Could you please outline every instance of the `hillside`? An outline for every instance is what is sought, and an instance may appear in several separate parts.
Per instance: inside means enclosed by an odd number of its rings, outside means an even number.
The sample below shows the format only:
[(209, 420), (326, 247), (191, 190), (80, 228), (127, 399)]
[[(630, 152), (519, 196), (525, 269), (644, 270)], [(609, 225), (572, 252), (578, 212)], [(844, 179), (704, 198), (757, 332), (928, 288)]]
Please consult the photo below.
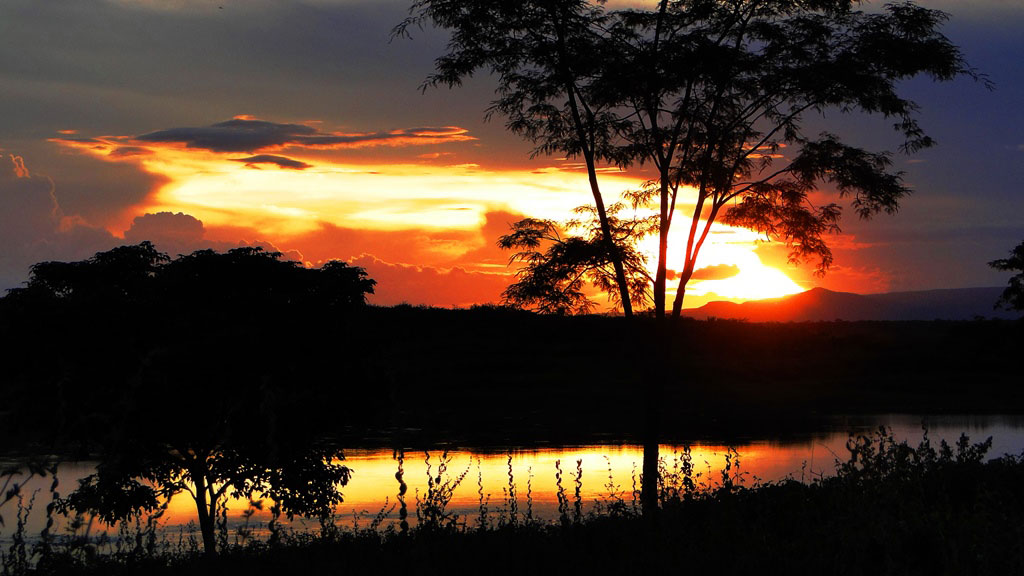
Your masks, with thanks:
[(902, 292), (862, 295), (817, 288), (798, 294), (781, 298), (751, 301), (738, 304), (730, 302), (711, 302), (701, 307), (683, 311), (686, 316), (699, 319), (711, 318), (740, 319), (757, 322), (820, 321), (843, 320), (847, 321), (924, 320), (968, 320), (979, 318), (1015, 319), (1021, 315), (992, 307), (1004, 289), (997, 287), (972, 288)]

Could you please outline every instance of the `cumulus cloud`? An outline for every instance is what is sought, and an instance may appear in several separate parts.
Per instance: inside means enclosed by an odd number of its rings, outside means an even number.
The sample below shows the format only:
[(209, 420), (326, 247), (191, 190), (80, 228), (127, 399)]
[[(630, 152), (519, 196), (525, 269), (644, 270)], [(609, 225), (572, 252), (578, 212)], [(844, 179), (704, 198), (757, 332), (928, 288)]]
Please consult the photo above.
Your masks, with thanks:
[(60, 223), (61, 213), (54, 192), (53, 182), (44, 176), (30, 174), (22, 158), (14, 155), (0, 156), (0, 214), (3, 214), (3, 226), (0, 226), (0, 242), (6, 247), (26, 241), (38, 240), (48, 231), (56, 230)]
[(278, 123), (243, 116), (204, 127), (187, 127), (167, 129), (140, 135), (135, 138), (137, 142), (160, 144), (181, 144), (188, 148), (208, 150), (214, 152), (230, 153), (246, 152), (251, 153), (293, 147), (332, 149), (374, 146), (401, 146), (473, 140), (466, 129), (451, 126), (439, 127), (421, 127), (381, 132), (358, 133), (324, 132), (309, 125), (288, 123)]
[(402, 303), (431, 305), (449, 307), (465, 307), (475, 304), (499, 302), (502, 292), (512, 279), (511, 275), (468, 271), (460, 267), (445, 268), (387, 263), (367, 253), (351, 261), (353, 265), (363, 267), (377, 283), (371, 302), (380, 305), (394, 305)]
[[(304, 254), (306, 259), (314, 263), (334, 258), (346, 259), (356, 257), (364, 253), (371, 254), (387, 262), (435, 266), (446, 268), (459, 267), (469, 270), (505, 272), (510, 253), (496, 246), (498, 236), (509, 233), (509, 224), (522, 219), (524, 215), (503, 211), (490, 211), (485, 214), (485, 220), (479, 229), (419, 229), (379, 230), (342, 227), (322, 221), (316, 230), (288, 238), (287, 245), (296, 248)], [(231, 230), (218, 228), (211, 230), (211, 235), (221, 238), (256, 234), (254, 230), (243, 229)]]
[(49, 260), (73, 260), (85, 258), (100, 250), (109, 249), (115, 242), (113, 236), (104, 229), (90, 226), (78, 215), (66, 215), (58, 202), (54, 184), (50, 178), (30, 171), (22, 157), (14, 155), (0, 156), (0, 290), (17, 287), (28, 278), (29, 268), (34, 263)]
[(288, 260), (303, 261), (303, 254), (296, 250), (281, 250), (274, 243), (264, 240), (249, 240), (226, 241), (207, 238), (205, 226), (199, 219), (185, 213), (160, 212), (145, 214), (134, 219), (129, 229), (124, 232), (125, 244), (137, 244), (143, 241), (149, 241), (159, 250), (173, 257), (183, 254), (189, 254), (198, 250), (212, 249), (221, 252), (244, 246), (258, 246), (269, 252), (283, 252), (282, 258)]
[(313, 166), (301, 161), (282, 156), (266, 154), (262, 154), (244, 158), (236, 159), (232, 159), (233, 161), (243, 163), (248, 167), (257, 169), (259, 164), (272, 164), (284, 169), (304, 170)]

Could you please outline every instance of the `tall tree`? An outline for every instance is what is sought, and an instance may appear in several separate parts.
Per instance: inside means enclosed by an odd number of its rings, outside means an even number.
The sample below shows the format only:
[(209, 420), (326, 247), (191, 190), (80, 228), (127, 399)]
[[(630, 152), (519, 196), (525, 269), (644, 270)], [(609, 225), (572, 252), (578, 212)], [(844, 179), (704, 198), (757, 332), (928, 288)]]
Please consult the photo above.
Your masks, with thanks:
[(427, 79), (425, 86), (457, 86), (480, 69), (488, 71), (498, 78), (497, 98), (490, 105), (486, 115), (505, 115), (507, 128), (535, 143), (533, 155), (559, 153), (583, 158), (606, 253), (616, 278), (613, 288), (625, 315), (632, 316), (634, 299), (630, 295), (628, 274), (614, 237), (613, 227), (598, 180), (598, 162), (611, 159), (618, 150), (613, 144), (618, 119), (610, 109), (600, 104), (592, 82), (602, 74), (608, 55), (603, 52), (613, 47), (603, 40), (607, 18), (603, 6), (583, 0), (528, 0), (512, 2), (505, 0), (418, 0), (411, 6), (411, 16), (395, 28), (393, 36), (408, 36), (410, 28), (429, 23), (452, 31), (447, 54), (436, 60), (436, 72)]
[(616, 12), (604, 39), (618, 48), (602, 52), (613, 55), (594, 87), (603, 108), (616, 110), (629, 127), (619, 132), (621, 151), (616, 157), (653, 165), (658, 175), (651, 194), (657, 196), (660, 226), (658, 264), (653, 291), (656, 315), (665, 313), (668, 240), (680, 194), (695, 195), (682, 247), (683, 264), (672, 308), (674, 317), (680, 314), (686, 290), (713, 224), (718, 221), (751, 229), (789, 245), (791, 262), (815, 258), (820, 274), (833, 262), (826, 235), (839, 230), (840, 204), (826, 200), (816, 206), (810, 194), (818, 189), (835, 190), (840, 198), (849, 198), (857, 215), (864, 219), (880, 212), (894, 213), (908, 191), (888, 152), (873, 152), (845, 143), (840, 136), (825, 132), (811, 136), (804, 131), (806, 118), (828, 112), (877, 114), (891, 119), (902, 140), (900, 149), (908, 153), (934, 145), (915, 119), (917, 104), (899, 94), (899, 81), (921, 74), (943, 81), (962, 75), (978, 78), (957, 49), (939, 30), (947, 15), (908, 3), (888, 4), (875, 13), (856, 9), (861, 3), (848, 0), (661, 0), (653, 10), (631, 9)]
[[(892, 121), (907, 154), (935, 144), (916, 121), (917, 104), (899, 93), (900, 81), (922, 74), (943, 82), (964, 75), (978, 79), (956, 46), (939, 31), (947, 15), (905, 1), (866, 12), (855, 0), (660, 0), (650, 8), (604, 9), (603, 3), (578, 0), (417, 0), (399, 33), (414, 23), (430, 22), (453, 31), (448, 53), (437, 60), (437, 73), (427, 83), (453, 85), (482, 67), (499, 77), (498, 97), (490, 109), (508, 116), (508, 127), (538, 141), (537, 152), (559, 151), (583, 155), (590, 169), (598, 158), (625, 167), (635, 163), (653, 166), (656, 176), (643, 191), (652, 202), (657, 197), (659, 248), (652, 292), (656, 317), (666, 318), (669, 238), (682, 197), (694, 196), (681, 247), (683, 261), (671, 314), (678, 318), (701, 252), (716, 221), (747, 228), (790, 246), (790, 260), (815, 259), (822, 274), (833, 262), (826, 235), (838, 231), (843, 207), (831, 200), (816, 200), (811, 193), (820, 190), (850, 201), (859, 218), (894, 212), (909, 191), (889, 152), (864, 150), (831, 133), (806, 134), (806, 120), (813, 115), (823, 121), (826, 113), (879, 115)], [(656, 415), (660, 386), (675, 348), (668, 324), (660, 321), (652, 350), (664, 372), (653, 376), (644, 394)], [(655, 510), (656, 424), (645, 440), (643, 501), (645, 511)], [(602, 223), (607, 221), (592, 168), (589, 174)], [(622, 301), (631, 299), (625, 273), (616, 274)], [(611, 254), (617, 255), (608, 226), (603, 225)]]

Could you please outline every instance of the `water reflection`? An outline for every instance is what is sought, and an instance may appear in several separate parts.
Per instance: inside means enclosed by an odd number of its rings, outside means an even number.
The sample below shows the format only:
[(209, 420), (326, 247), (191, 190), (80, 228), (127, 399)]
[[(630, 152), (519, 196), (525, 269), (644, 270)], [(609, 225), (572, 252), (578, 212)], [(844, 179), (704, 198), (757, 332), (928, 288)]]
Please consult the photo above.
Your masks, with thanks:
[[(343, 490), (345, 502), (337, 508), (338, 525), (367, 528), (377, 519), (400, 530), (403, 500), (407, 505), (408, 523), (414, 526), (428, 492), (442, 485), (453, 490), (446, 497), (446, 513), (457, 515), (459, 523), (473, 526), (482, 521), (492, 524), (528, 518), (554, 522), (562, 512), (586, 514), (609, 505), (638, 506), (642, 447), (630, 445), (587, 445), (528, 449), (424, 451), (397, 452), (390, 449), (346, 450), (346, 464), (354, 471), (351, 481)], [(836, 461), (846, 459), (849, 429), (791, 443), (760, 439), (731, 447), (721, 443), (695, 443), (689, 446), (697, 484), (707, 487), (718, 486), (730, 449), (735, 451), (730, 474), (747, 485), (791, 478), (805, 482), (833, 473)], [(1024, 417), (983, 418), (949, 417), (928, 419), (929, 436), (934, 444), (943, 439), (952, 443), (964, 432), (977, 442), (993, 435), (992, 457), (1024, 452)], [(26, 485), (23, 493), (26, 506), (35, 497), (26, 530), (29, 535), (38, 534), (45, 524), (44, 510), (49, 501), (50, 478), (33, 478)], [(178, 531), (196, 520), (195, 502), (186, 494), (173, 497), (160, 521), (165, 530)], [(915, 444), (922, 438), (922, 421), (920, 416), (884, 416), (870, 424), (889, 426), (895, 438)], [(229, 526), (233, 531), (247, 521), (258, 528), (270, 519), (267, 510), (250, 510), (249, 501), (233, 500), (228, 507)], [(66, 494), (95, 469), (95, 462), (64, 463), (60, 465), (58, 493)], [(0, 537), (9, 542), (15, 512), (10, 504), (3, 512), (8, 521), (0, 531)], [(684, 447), (666, 444), (660, 450), (670, 468)], [(319, 522), (297, 519), (290, 525), (295, 529), (318, 529)], [(111, 529), (94, 523), (94, 530)]]

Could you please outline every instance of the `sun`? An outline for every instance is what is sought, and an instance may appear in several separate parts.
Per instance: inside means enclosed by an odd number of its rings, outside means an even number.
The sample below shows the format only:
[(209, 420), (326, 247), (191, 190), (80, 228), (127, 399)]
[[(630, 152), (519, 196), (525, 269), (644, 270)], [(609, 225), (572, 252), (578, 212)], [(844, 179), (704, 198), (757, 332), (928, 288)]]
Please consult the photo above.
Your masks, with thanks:
[[(733, 266), (738, 271), (732, 276), (702, 280), (698, 275), (687, 284), (686, 296), (701, 297), (712, 296), (716, 299), (738, 301), (776, 298), (799, 293), (806, 290), (780, 269), (764, 264), (756, 252), (757, 248), (765, 243), (764, 237), (750, 230), (715, 223), (698, 257), (698, 270), (714, 266)], [(675, 231), (669, 237), (669, 269), (678, 271), (684, 266), (680, 247), (684, 246), (683, 232)], [(648, 255), (657, 255), (657, 236), (651, 236), (642, 240), (641, 247)], [(669, 280), (667, 290), (669, 302), (675, 297), (677, 283)], [(684, 308), (705, 302), (708, 298), (690, 299), (688, 303), (684, 298)], [(652, 277), (655, 272), (656, 258), (649, 258)]]

